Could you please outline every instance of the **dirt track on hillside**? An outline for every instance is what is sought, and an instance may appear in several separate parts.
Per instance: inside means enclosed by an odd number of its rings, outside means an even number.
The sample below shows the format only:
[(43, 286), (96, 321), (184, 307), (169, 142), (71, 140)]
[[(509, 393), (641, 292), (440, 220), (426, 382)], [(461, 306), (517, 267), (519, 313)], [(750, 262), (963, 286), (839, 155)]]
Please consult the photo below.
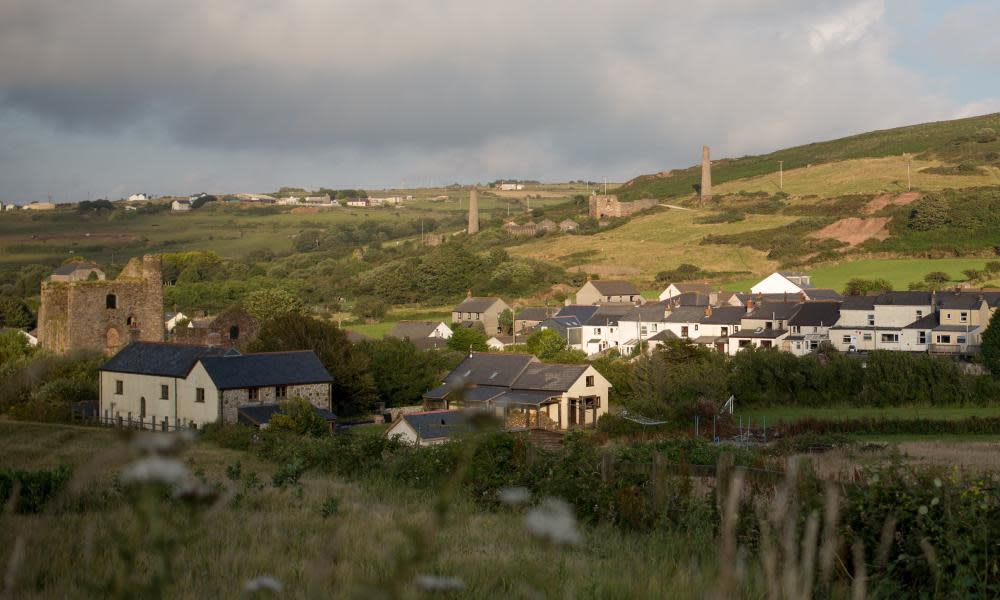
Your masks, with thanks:
[(861, 218), (852, 217), (839, 220), (811, 234), (810, 237), (821, 239), (833, 239), (844, 242), (851, 246), (858, 245), (869, 239), (885, 240), (891, 235), (886, 227), (889, 219), (885, 217)]
[(892, 205), (906, 205), (911, 203), (920, 197), (920, 192), (907, 192), (894, 196), (891, 194), (884, 194), (877, 197), (872, 200), (864, 207), (863, 212), (867, 214), (873, 214), (886, 207)]

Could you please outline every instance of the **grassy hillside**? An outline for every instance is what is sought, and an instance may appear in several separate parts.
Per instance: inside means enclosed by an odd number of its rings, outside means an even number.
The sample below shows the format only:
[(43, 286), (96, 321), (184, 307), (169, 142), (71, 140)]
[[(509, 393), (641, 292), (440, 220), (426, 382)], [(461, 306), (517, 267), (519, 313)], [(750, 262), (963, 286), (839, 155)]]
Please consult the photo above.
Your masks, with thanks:
[[(1000, 166), (1000, 113), (958, 120), (937, 122), (866, 133), (845, 138), (779, 150), (770, 154), (713, 161), (713, 185), (775, 173), (779, 170), (778, 161), (784, 161), (784, 170), (793, 170), (828, 163), (855, 159), (910, 155), (920, 160), (934, 160), (953, 165), (967, 163), (980, 166), (987, 165)], [(678, 170), (667, 173), (639, 176), (613, 192), (627, 200), (648, 197), (664, 198), (690, 195), (700, 183), (700, 165)], [(905, 182), (905, 166), (901, 177)]]

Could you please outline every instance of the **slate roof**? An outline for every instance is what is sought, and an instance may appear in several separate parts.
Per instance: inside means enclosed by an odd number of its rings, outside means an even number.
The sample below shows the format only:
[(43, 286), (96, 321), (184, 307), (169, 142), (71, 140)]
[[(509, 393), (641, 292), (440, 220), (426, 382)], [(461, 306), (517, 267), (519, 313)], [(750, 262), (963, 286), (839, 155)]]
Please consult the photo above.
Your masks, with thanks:
[(556, 313), (555, 317), (566, 317), (568, 316), (575, 317), (580, 324), (585, 323), (597, 310), (599, 306), (587, 305), (577, 305), (567, 305), (563, 307)]
[(537, 328), (538, 330), (545, 329), (552, 329), (564, 337), (566, 337), (568, 328), (573, 327), (579, 327), (583, 324), (574, 316), (563, 316), (559, 317), (553, 317), (540, 323)]
[(800, 304), (798, 311), (788, 320), (789, 326), (813, 326), (817, 327), (822, 326), (829, 327), (834, 325), (839, 320), (840, 312), (840, 303), (824, 301), (815, 301)]
[(226, 348), (149, 342), (133, 342), (126, 346), (101, 367), (102, 371), (182, 378), (186, 377), (199, 359), (203, 357), (218, 356), (228, 352)]
[(704, 283), (673, 283), (672, 285), (681, 293), (689, 293), (693, 292), (707, 295), (714, 291), (712, 284)]
[(876, 305), (920, 306), (924, 305), (931, 306), (932, 293), (924, 291), (892, 291), (881, 294), (876, 301)]
[(931, 313), (921, 318), (906, 326), (905, 329), (932, 329), (937, 326), (939, 321), (937, 312), (932, 312)]
[(831, 300), (838, 301), (843, 299), (843, 296), (835, 290), (827, 288), (803, 288), (806, 289), (806, 293), (810, 299), (815, 301), (820, 300)]
[(711, 316), (705, 316), (703, 310), (700, 324), (706, 324), (731, 325), (740, 323), (743, 317), (747, 314), (745, 308), (741, 306), (722, 306), (724, 307), (713, 308)]
[(240, 355), (212, 356), (201, 358), (202, 364), (217, 388), (221, 390), (243, 388), (263, 387), (279, 385), (298, 385), (318, 383), (331, 383), (333, 379), (315, 354), (309, 350), (303, 351), (264, 353)]
[(937, 296), (938, 307), (943, 309), (962, 310), (960, 309), (973, 310), (978, 309), (985, 299), (983, 295), (979, 293), (958, 292), (958, 293), (953, 292), (951, 293), (938, 293)]
[(618, 320), (622, 321), (635, 322), (641, 321), (644, 322), (662, 322), (665, 318), (668, 304), (665, 302), (653, 302), (634, 307)]
[(530, 390), (511, 390), (496, 398), (495, 404), (502, 406), (523, 406), (527, 405), (534, 406), (540, 406), (546, 403), (554, 396), (560, 396), (561, 392)]
[(850, 295), (844, 297), (841, 306), (841, 310), (873, 310), (878, 297), (873, 295)]
[(446, 378), (447, 383), (455, 384), (460, 381), (466, 385), (482, 385), (510, 387), (518, 377), (530, 363), (537, 360), (534, 356), (526, 354), (508, 353), (483, 353), (473, 352), (460, 363)]
[(551, 315), (553, 311), (546, 307), (525, 307), (515, 315), (515, 320), (531, 321), (535, 321), (539, 322), (544, 321)]
[(495, 297), (468, 297), (454, 308), (452, 312), (461, 312), (480, 313), (484, 312), (502, 299)]
[(597, 310), (584, 322), (585, 325), (592, 326), (616, 326), (621, 318), (636, 307), (630, 304), (604, 304), (596, 307)]
[(673, 323), (699, 323), (704, 316), (704, 309), (699, 307), (689, 306), (683, 306), (675, 309), (664, 319), (664, 322)]
[(648, 338), (647, 337), (647, 341), (658, 341), (662, 342), (673, 339), (679, 339), (679, 337), (673, 332), (669, 330), (665, 329)]
[(61, 266), (55, 269), (52, 274), (57, 275), (69, 275), (78, 270), (99, 269), (98, 264), (88, 261), (84, 261), (82, 262), (72, 262)]
[(517, 389), (541, 390), (563, 392), (569, 389), (587, 369), (589, 365), (570, 365), (554, 364), (532, 363), (524, 370), (511, 387)]
[(426, 440), (448, 438), (455, 434), (466, 431), (468, 427), (468, 415), (463, 411), (445, 410), (443, 411), (432, 411), (406, 414), (401, 417), (416, 432), (420, 439)]
[(590, 282), (603, 296), (624, 295), (640, 295), (639, 290), (630, 282), (622, 280), (593, 280)]
[(710, 305), (710, 297), (707, 295), (695, 292), (685, 292), (671, 298), (670, 302), (677, 306), (688, 306), (705, 307)]
[(761, 328), (763, 329), (755, 330), (743, 329), (738, 332), (731, 333), (729, 338), (752, 339), (776, 339), (788, 333), (787, 330), (781, 329), (771, 329)]
[[(269, 424), (273, 415), (281, 412), (281, 405), (276, 403), (270, 403), (266, 404), (249, 404), (238, 407), (238, 420), (243, 423), (257, 426)], [(318, 408), (314, 406), (313, 408), (316, 413), (327, 422), (336, 421), (336, 415), (328, 410)]]
[(387, 334), (387, 336), (403, 339), (406, 338), (414, 341), (421, 338), (428, 338), (442, 323), (439, 321), (409, 321), (406, 320), (397, 322), (391, 330)]
[(778, 303), (768, 302), (755, 307), (753, 311), (749, 313), (745, 316), (746, 319), (763, 320), (788, 320), (799, 310), (800, 303)]

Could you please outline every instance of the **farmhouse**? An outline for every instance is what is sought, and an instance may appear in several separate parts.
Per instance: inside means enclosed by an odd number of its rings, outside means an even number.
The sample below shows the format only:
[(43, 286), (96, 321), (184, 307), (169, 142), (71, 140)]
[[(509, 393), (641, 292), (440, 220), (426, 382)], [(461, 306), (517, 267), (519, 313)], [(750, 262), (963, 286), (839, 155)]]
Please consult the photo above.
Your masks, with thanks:
[(55, 204), (51, 202), (31, 202), (31, 203), (21, 206), (22, 210), (46, 211), (55, 210)]
[(537, 427), (560, 430), (581, 427), (592, 427), (608, 409), (608, 397), (611, 384), (590, 365), (543, 364), (531, 354), (501, 353), (472, 353), (445, 378), (443, 384), (425, 393), (425, 400), (432, 403), (441, 403), (447, 408), (456, 405), (488, 412), (503, 420), (508, 427)]
[(312, 351), (245, 354), (227, 348), (159, 343), (134, 342), (123, 349), (101, 367), (99, 416), (108, 422), (141, 422), (159, 426), (164, 420), (171, 426), (200, 426), (214, 422), (237, 423), (240, 409), (246, 406), (276, 405), (285, 399), (301, 397), (318, 409), (329, 411), (331, 407), (331, 377)]
[(192, 210), (192, 205), (190, 200), (186, 198), (182, 199), (178, 199), (174, 200), (171, 204), (171, 210), (174, 212), (188, 212)]
[(790, 334), (785, 340), (782, 349), (801, 356), (818, 350), (820, 345), (830, 339), (829, 330), (840, 318), (840, 304), (836, 302), (815, 301), (800, 304), (794, 315), (787, 320)]
[(575, 231), (580, 227), (576, 221), (569, 219), (565, 219), (558, 224), (560, 231), (567, 232)]
[(400, 321), (387, 333), (387, 337), (393, 337), (401, 339), (407, 339), (420, 349), (444, 348), (448, 339), (452, 336), (452, 331), (445, 323), (437, 321)]
[(633, 284), (627, 281), (617, 280), (588, 280), (578, 291), (576, 295), (576, 303), (583, 305), (594, 305), (608, 303), (629, 303), (636, 304), (642, 302), (641, 294)]
[(525, 307), (516, 313), (514, 318), (513, 329), (514, 333), (521, 333), (527, 329), (534, 328), (554, 314), (555, 311), (545, 307)]
[(811, 278), (808, 274), (793, 272), (775, 272), (751, 287), (751, 294), (798, 294), (804, 290), (811, 288)]
[(425, 446), (446, 442), (456, 435), (469, 431), (468, 422), (469, 416), (465, 411), (457, 410), (434, 410), (400, 415), (387, 430), (384, 435), (389, 439), (397, 438), (415, 445)]
[(106, 279), (106, 275), (95, 263), (88, 261), (79, 261), (65, 264), (55, 269), (51, 275), (45, 281), (54, 282), (66, 282), (96, 280), (102, 281)]
[(467, 326), (473, 326), (480, 323), (487, 335), (491, 335), (503, 333), (499, 324), (499, 315), (510, 308), (502, 299), (494, 297), (473, 297), (470, 290), (466, 299), (452, 310), (452, 322)]

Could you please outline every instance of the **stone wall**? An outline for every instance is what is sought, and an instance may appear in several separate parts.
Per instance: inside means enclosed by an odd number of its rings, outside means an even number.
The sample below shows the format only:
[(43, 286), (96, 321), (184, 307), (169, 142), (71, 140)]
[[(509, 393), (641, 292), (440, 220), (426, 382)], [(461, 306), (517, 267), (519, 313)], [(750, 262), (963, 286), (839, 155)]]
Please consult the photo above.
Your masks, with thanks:
[(236, 423), (238, 419), (238, 408), (245, 405), (268, 404), (299, 397), (304, 399), (314, 406), (326, 410), (331, 410), (330, 384), (320, 383), (316, 384), (293, 385), (287, 386), (286, 398), (279, 400), (276, 396), (276, 388), (272, 386), (258, 388), (258, 399), (254, 401), (249, 401), (249, 390), (245, 388), (226, 390), (222, 391), (222, 414), (224, 423)]
[(615, 195), (595, 195), (590, 196), (589, 203), (589, 215), (596, 219), (600, 219), (604, 217), (628, 217), (638, 212), (652, 208), (658, 204), (657, 199), (642, 199), (631, 202), (621, 202)]
[(206, 327), (176, 327), (171, 338), (172, 343), (199, 345), (218, 346), (236, 348), (243, 351), (256, 339), (260, 328), (259, 323), (250, 315), (240, 308), (231, 308), (222, 312)]
[(131, 341), (163, 342), (164, 338), (163, 303), (160, 257), (147, 255), (141, 258), (132, 258), (115, 280), (62, 282), (43, 282), (38, 322), (39, 340), (43, 348), (56, 352), (84, 349), (96, 350), (111, 355)]

